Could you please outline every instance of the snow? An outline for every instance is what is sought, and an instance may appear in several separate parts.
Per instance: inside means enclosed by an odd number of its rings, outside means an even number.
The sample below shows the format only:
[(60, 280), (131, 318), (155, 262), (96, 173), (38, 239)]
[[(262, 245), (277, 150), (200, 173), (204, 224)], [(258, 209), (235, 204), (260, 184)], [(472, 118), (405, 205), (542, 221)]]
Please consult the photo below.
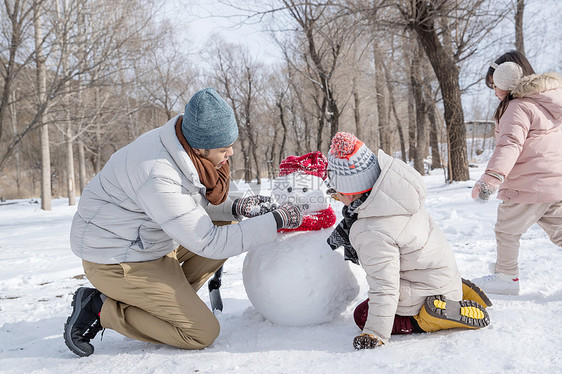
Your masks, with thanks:
[[(84, 277), (81, 262), (69, 249), (69, 227), (76, 207), (67, 207), (67, 199), (56, 199), (50, 212), (41, 211), (38, 204), (25, 200), (14, 200), (0, 207), (0, 373), (309, 373), (404, 373), (452, 372), (499, 373), (561, 373), (562, 313), (562, 273), (557, 265), (562, 264), (562, 250), (551, 243), (545, 233), (536, 224), (522, 237), (520, 256), (521, 293), (517, 296), (490, 296), (494, 304), (489, 310), (492, 325), (480, 330), (452, 330), (426, 334), (393, 336), (389, 345), (372, 350), (353, 351), (352, 338), (361, 332), (353, 323), (352, 307), (365, 299), (367, 290), (363, 276), (358, 275), (359, 293), (348, 309), (327, 323), (302, 327), (288, 327), (275, 324), (262, 317), (251, 304), (244, 289), (242, 271), (245, 256), (241, 255), (227, 261), (221, 290), (225, 309), (218, 316), (222, 331), (213, 346), (200, 351), (186, 351), (166, 346), (135, 341), (109, 330), (94, 340), (95, 354), (80, 359), (67, 349), (62, 338), (63, 325), (71, 310), (72, 294), (77, 287), (90, 284)], [(449, 239), (463, 277), (475, 278), (488, 273), (488, 265), (495, 260), (495, 240), (493, 230), (498, 202), (493, 200), (486, 204), (476, 204), (470, 197), (470, 189), (485, 168), (481, 165), (471, 170), (472, 181), (444, 184), (443, 170), (434, 170), (425, 179), (428, 189), (427, 209)], [(198, 293), (209, 306), (208, 292), (205, 287)]]
[(342, 254), (329, 248), (326, 241), (333, 229), (323, 229), (318, 231), (282, 233), (275, 242), (250, 250), (246, 255), (243, 266), (243, 280), (247, 296), (256, 310), (268, 320), (280, 325), (289, 326), (304, 326), (328, 322), (345, 310), (358, 295), (359, 285), (351, 267), (358, 267), (345, 261)]

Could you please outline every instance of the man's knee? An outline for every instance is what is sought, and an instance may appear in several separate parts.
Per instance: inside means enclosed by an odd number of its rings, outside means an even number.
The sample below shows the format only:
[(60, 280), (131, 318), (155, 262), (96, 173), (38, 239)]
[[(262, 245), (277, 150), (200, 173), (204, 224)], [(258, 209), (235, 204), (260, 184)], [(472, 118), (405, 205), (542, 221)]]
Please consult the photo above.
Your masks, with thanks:
[(212, 314), (212, 318), (210, 318), (203, 323), (193, 325), (188, 328), (180, 330), (183, 337), (183, 342), (179, 348), (194, 350), (192, 349), (202, 349), (211, 345), (217, 338), (220, 332), (220, 325), (217, 319)]
[(205, 330), (201, 337), (200, 336), (199, 341), (203, 348), (210, 346), (217, 338), (220, 332), (220, 325), (217, 319), (213, 317), (213, 319), (209, 321), (208, 325)]

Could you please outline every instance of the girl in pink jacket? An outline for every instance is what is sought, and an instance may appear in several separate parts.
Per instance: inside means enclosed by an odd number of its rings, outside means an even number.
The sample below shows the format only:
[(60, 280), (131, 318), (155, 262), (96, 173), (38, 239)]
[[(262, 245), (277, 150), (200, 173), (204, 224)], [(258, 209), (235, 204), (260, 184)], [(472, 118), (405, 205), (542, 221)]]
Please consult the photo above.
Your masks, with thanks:
[(478, 285), (486, 292), (502, 294), (519, 294), (519, 279), (518, 258), (520, 237), (536, 222), (541, 226), (556, 245), (562, 247), (562, 76), (552, 73), (537, 75), (523, 54), (511, 50), (498, 58), (490, 67), (486, 76), (486, 84), (493, 89), (500, 102), (494, 115), (496, 123), (495, 131), (496, 147), (484, 173), (472, 189), (472, 197), (479, 201), (485, 201), (499, 189), (498, 196), (503, 202), (499, 205), (495, 230), (497, 242), (497, 259), (494, 270), (494, 274), (473, 280)]

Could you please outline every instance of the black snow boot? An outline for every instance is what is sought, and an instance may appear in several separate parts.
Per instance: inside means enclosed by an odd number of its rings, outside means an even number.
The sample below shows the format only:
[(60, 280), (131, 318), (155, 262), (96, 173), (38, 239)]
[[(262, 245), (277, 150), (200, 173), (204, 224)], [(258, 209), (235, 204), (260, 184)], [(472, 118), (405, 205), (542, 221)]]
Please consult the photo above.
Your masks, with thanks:
[(89, 343), (102, 328), (99, 315), (103, 304), (100, 291), (92, 288), (80, 287), (75, 293), (72, 303), (73, 309), (72, 314), (68, 318), (64, 326), (64, 339), (67, 346), (72, 352), (79, 356), (83, 357), (91, 355), (94, 351), (94, 347)]

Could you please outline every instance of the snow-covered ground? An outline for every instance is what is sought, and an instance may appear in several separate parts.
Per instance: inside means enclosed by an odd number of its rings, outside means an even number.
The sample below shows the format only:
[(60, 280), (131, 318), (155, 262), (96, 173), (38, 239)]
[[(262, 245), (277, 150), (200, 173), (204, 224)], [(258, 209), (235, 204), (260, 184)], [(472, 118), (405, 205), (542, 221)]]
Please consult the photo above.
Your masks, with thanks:
[[(451, 330), (428, 334), (393, 336), (390, 344), (374, 350), (354, 351), (351, 340), (361, 331), (353, 324), (352, 307), (366, 297), (366, 283), (358, 266), (353, 266), (362, 290), (350, 308), (330, 322), (321, 325), (302, 327), (285, 327), (272, 324), (257, 313), (247, 298), (242, 281), (243, 254), (226, 262), (222, 291), (225, 311), (217, 316), (221, 324), (220, 336), (212, 346), (200, 351), (189, 351), (131, 340), (107, 329), (100, 342), (100, 333), (94, 341), (95, 354), (80, 359), (68, 350), (62, 339), (63, 325), (70, 312), (73, 293), (77, 287), (90, 284), (84, 276), (80, 260), (71, 253), (68, 239), (71, 220), (76, 208), (66, 206), (67, 199), (53, 201), (53, 211), (41, 211), (38, 203), (27, 200), (9, 201), (9, 205), (0, 205), (0, 373), (330, 373), (539, 373), (562, 373), (562, 271), (562, 250), (551, 243), (542, 230), (535, 225), (522, 237), (520, 259), (521, 294), (517, 296), (490, 296), (494, 304), (489, 310), (492, 325), (480, 330)], [(471, 170), (472, 181), (445, 184), (442, 170), (436, 170), (424, 178), (428, 187), (427, 207), (450, 241), (463, 277), (474, 278), (488, 273), (488, 265), (495, 260), (495, 240), (493, 230), (498, 202), (494, 200), (484, 205), (476, 204), (470, 197), (470, 188), (483, 171), (481, 166)], [(205, 286), (199, 293), (208, 304), (208, 293)], [(339, 212), (341, 204), (334, 207)]]

